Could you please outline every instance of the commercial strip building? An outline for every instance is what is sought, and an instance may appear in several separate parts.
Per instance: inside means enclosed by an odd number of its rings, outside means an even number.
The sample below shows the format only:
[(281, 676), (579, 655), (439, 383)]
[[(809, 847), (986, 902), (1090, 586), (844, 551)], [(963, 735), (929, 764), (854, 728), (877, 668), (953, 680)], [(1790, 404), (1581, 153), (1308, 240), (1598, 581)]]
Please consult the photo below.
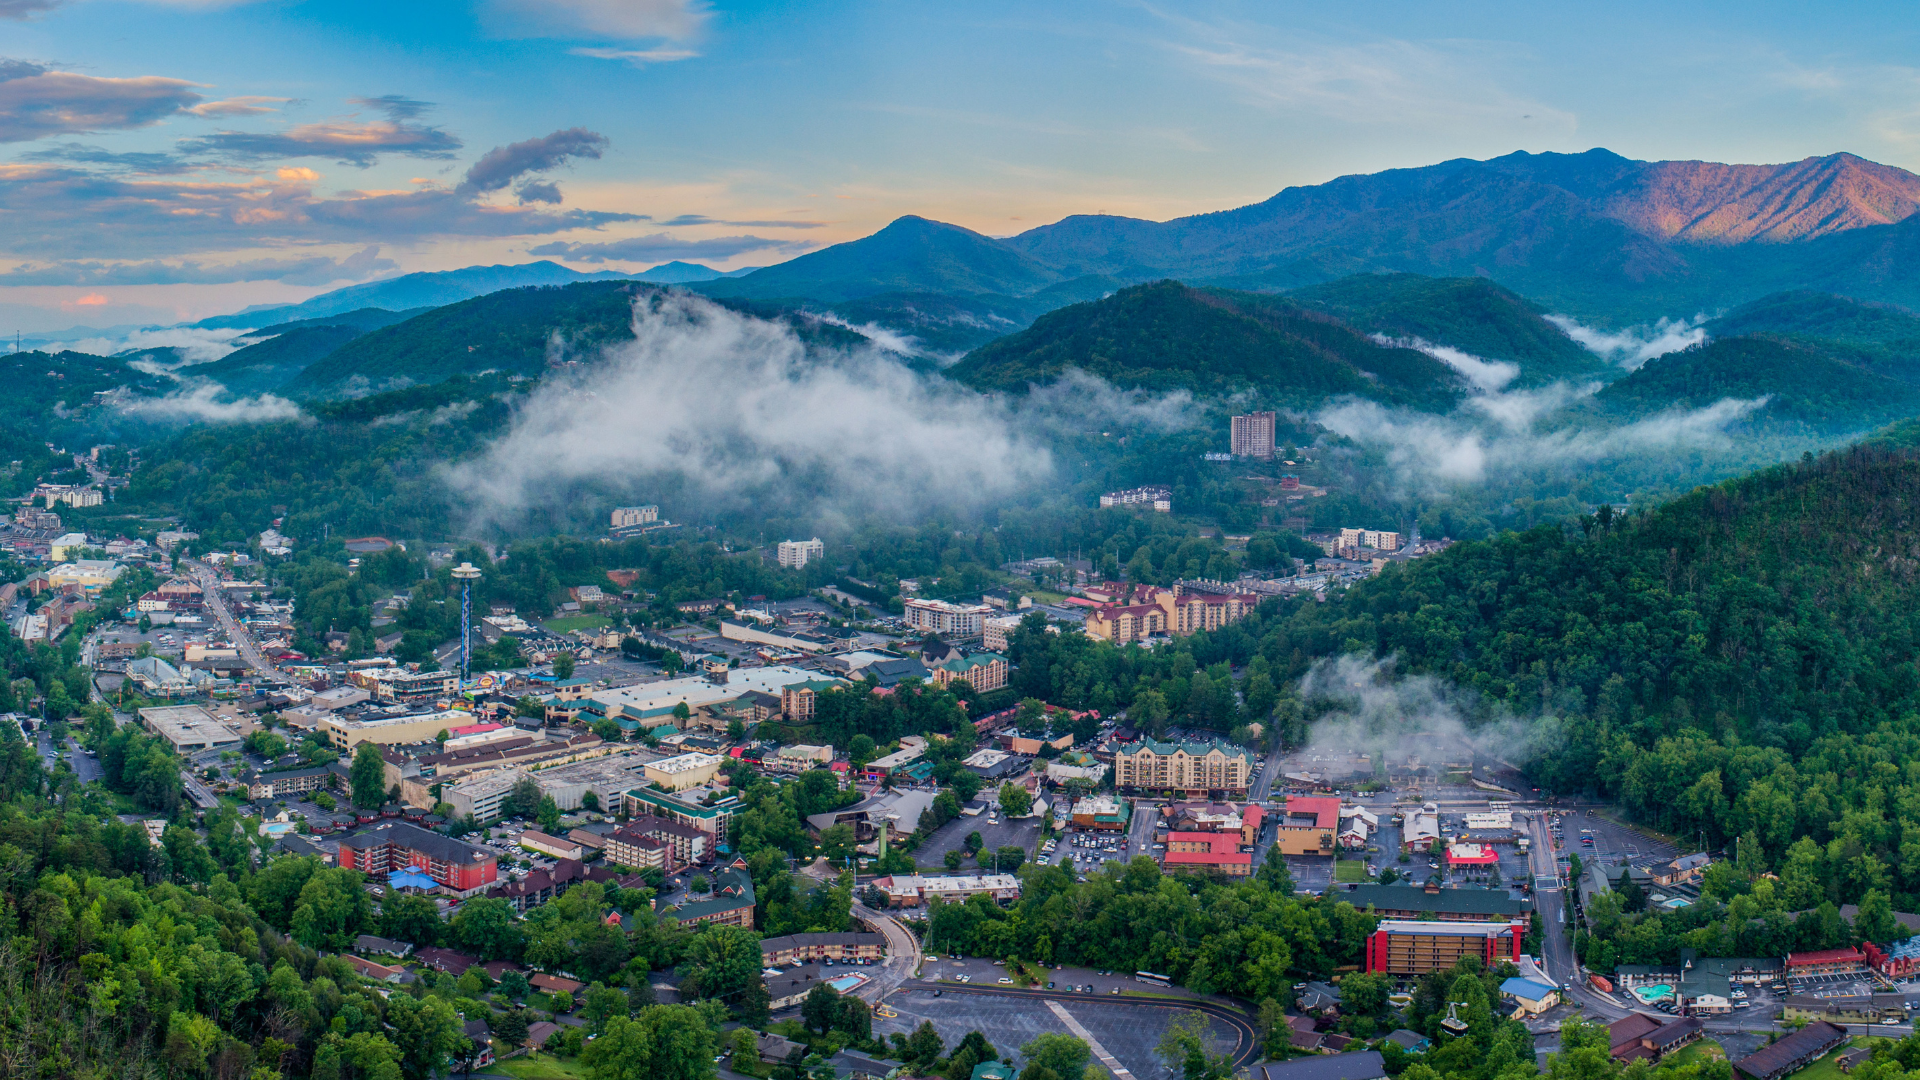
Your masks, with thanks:
[(1216, 741), (1179, 743), (1154, 741), (1149, 739), (1131, 746), (1120, 746), (1114, 754), (1114, 784), (1120, 790), (1163, 791), (1185, 794), (1244, 795), (1249, 783), (1252, 765), (1250, 756), (1245, 750)]
[(1389, 920), (1381, 922), (1367, 941), (1366, 970), (1400, 976), (1419, 975), (1450, 968), (1463, 956), (1476, 956), (1487, 969), (1505, 961), (1519, 962), (1526, 924), (1458, 923)]
[(853, 959), (883, 959), (886, 954), (886, 939), (882, 934), (866, 932), (826, 932), (797, 934), (763, 939), (760, 943), (763, 967), (772, 967), (830, 959), (837, 961)]
[(339, 842), (339, 866), (383, 878), (395, 872), (410, 869), (426, 875), (446, 891), (462, 898), (483, 892), (497, 881), (496, 857), (487, 850), (399, 821), (384, 821), (343, 837)]
[(364, 720), (350, 720), (322, 715), (315, 728), (337, 748), (343, 751), (352, 751), (360, 742), (369, 741), (384, 745), (421, 743), (434, 740), (440, 732), (470, 726), (474, 721), (473, 713), (457, 710), (447, 710), (429, 713)]
[(993, 609), (983, 604), (958, 604), (937, 600), (905, 599), (903, 616), (909, 629), (954, 640), (966, 640), (982, 637), (985, 619), (993, 614)]
[(786, 665), (771, 665), (767, 667), (719, 670), (705, 675), (684, 677), (617, 689), (599, 690), (580, 700), (581, 714), (590, 723), (599, 719), (611, 719), (626, 731), (657, 727), (673, 722), (675, 708), (683, 703), (695, 713), (737, 700), (751, 693), (778, 695), (785, 686), (819, 679), (818, 673)]
[(1167, 850), (1162, 859), (1162, 866), (1169, 871), (1203, 871), (1229, 876), (1249, 876), (1252, 872), (1252, 854), (1241, 851), (1239, 832), (1170, 832), (1167, 837)]
[(1748, 1080), (1778, 1080), (1814, 1062), (1834, 1048), (1845, 1043), (1849, 1037), (1846, 1028), (1822, 1021), (1814, 1021), (1799, 1030), (1733, 1063), (1733, 1068)]
[(1610, 1056), (1623, 1062), (1638, 1060), (1654, 1061), (1703, 1037), (1705, 1030), (1704, 1022), (1693, 1017), (1663, 1020), (1643, 1012), (1635, 1012), (1609, 1025)]
[(1021, 882), (1012, 875), (1002, 874), (928, 877), (915, 874), (877, 878), (871, 884), (887, 895), (889, 907), (918, 907), (937, 899), (952, 902), (963, 901), (975, 895), (988, 895), (997, 902), (1009, 902), (1019, 899)]
[(204, 708), (193, 705), (143, 707), (137, 714), (142, 725), (159, 738), (168, 743), (176, 754), (189, 755), (209, 750), (236, 748), (243, 742), (238, 729), (220, 721)]

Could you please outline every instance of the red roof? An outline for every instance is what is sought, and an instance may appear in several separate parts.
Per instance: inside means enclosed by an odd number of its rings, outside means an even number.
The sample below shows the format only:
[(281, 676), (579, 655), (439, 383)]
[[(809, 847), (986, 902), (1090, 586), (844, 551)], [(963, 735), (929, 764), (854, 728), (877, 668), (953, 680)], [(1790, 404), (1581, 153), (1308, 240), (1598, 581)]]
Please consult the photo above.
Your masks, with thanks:
[(1065, 597), (1062, 602), (1065, 605), (1084, 607), (1096, 608), (1100, 606), (1098, 602), (1082, 597)]
[[(1179, 842), (1207, 844), (1214, 855), (1229, 854), (1237, 854), (1240, 843), (1240, 834), (1236, 832), (1191, 832), (1175, 831), (1168, 834), (1169, 847)], [(1182, 852), (1177, 854), (1194, 854)]]
[(1250, 865), (1252, 858), (1251, 854), (1237, 852), (1229, 854), (1217, 852), (1168, 852), (1163, 859), (1163, 863), (1173, 865)]
[(1789, 953), (1786, 959), (1787, 966), (1791, 967), (1849, 961), (1864, 961), (1866, 957), (1857, 949), (1851, 948), (1805, 952)]
[(1290, 796), (1287, 800), (1280, 822), (1281, 826), (1306, 827), (1291, 821), (1298, 816), (1312, 815), (1316, 818), (1314, 828), (1337, 828), (1339, 818), (1340, 800), (1336, 797), (1296, 797)]
[(496, 723), (479, 723), (450, 729), (449, 735), (457, 736), (477, 734), (501, 729), (504, 725)]
[(1258, 829), (1264, 819), (1266, 811), (1260, 804), (1248, 804), (1242, 812), (1243, 825)]

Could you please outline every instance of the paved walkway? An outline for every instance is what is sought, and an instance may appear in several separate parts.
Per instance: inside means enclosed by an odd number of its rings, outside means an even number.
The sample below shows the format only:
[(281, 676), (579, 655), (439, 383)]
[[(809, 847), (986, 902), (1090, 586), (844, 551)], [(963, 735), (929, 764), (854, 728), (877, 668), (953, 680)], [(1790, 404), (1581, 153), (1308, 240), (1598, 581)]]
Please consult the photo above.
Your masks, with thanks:
[(1057, 1001), (1049, 1000), (1045, 1003), (1050, 1011), (1067, 1026), (1070, 1031), (1085, 1042), (1092, 1052), (1117, 1080), (1135, 1080), (1134, 1076), (1080, 1023)]

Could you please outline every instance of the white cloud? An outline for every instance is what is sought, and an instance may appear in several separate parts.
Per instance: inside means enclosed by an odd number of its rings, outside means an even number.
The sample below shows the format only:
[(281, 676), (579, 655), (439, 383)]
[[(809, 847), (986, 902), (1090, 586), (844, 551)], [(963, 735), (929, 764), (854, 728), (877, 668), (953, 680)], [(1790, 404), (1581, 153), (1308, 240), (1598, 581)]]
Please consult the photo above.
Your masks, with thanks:
[(1703, 327), (1709, 316), (1698, 314), (1689, 319), (1660, 319), (1652, 324), (1642, 324), (1612, 333), (1584, 326), (1568, 316), (1546, 315), (1546, 320), (1563, 330), (1570, 338), (1590, 351), (1630, 371), (1636, 370), (1650, 360), (1665, 354), (1682, 350), (1706, 340), (1707, 334)]
[(234, 399), (229, 398), (224, 388), (208, 380), (200, 380), (194, 385), (158, 399), (124, 399), (120, 407), (125, 412), (160, 419), (214, 422), (262, 422), (289, 419), (302, 415), (299, 406), (289, 400), (270, 394)]
[(525, 37), (563, 37), (582, 34), (625, 40), (656, 38), (683, 40), (698, 34), (711, 14), (704, 0), (491, 0), (488, 7), (491, 18), (503, 31)]
[(698, 51), (679, 47), (663, 46), (649, 49), (637, 50), (597, 47), (584, 47), (571, 49), (570, 54), (601, 59), (623, 60), (636, 67), (643, 67), (650, 64), (667, 63), (696, 58), (701, 55)]
[(693, 295), (668, 293), (636, 299), (633, 342), (609, 349), (581, 384), (547, 381), (520, 408), (511, 429), (480, 458), (451, 470), (449, 481), (474, 501), (477, 517), (506, 521), (525, 510), (569, 499), (581, 485), (649, 491), (676, 489), (718, 501), (783, 500), (858, 507), (861, 513), (912, 516), (932, 507), (994, 499), (1052, 474), (1047, 449), (1025, 436), (1004, 403), (921, 377), (877, 349), (838, 355), (809, 350), (786, 325), (739, 315)]
[(1428, 342), (1419, 337), (1391, 338), (1382, 334), (1373, 334), (1371, 339), (1384, 346), (1414, 349), (1442, 361), (1462, 374), (1479, 390), (1490, 393), (1500, 390), (1520, 374), (1520, 365), (1502, 361), (1490, 361), (1452, 347)]
[[(101, 337), (78, 340), (66, 346), (74, 351), (96, 355), (113, 355), (138, 350), (179, 349), (181, 361), (189, 365), (220, 359), (240, 347), (231, 343), (245, 332), (237, 329), (201, 329), (185, 327), (172, 328), (138, 330), (119, 338)], [(176, 364), (150, 365), (150, 370), (163, 370), (180, 366)]]

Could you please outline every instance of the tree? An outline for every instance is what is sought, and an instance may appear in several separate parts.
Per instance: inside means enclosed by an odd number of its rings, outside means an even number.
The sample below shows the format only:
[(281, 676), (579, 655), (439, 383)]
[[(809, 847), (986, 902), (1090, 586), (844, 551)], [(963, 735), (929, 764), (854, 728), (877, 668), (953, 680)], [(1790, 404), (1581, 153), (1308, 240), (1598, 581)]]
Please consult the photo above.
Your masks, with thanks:
[(552, 668), (555, 678), (562, 681), (571, 679), (575, 669), (575, 658), (572, 653), (562, 652), (553, 659)]
[(1171, 1072), (1177, 1069), (1183, 1080), (1223, 1080), (1233, 1075), (1233, 1062), (1230, 1055), (1209, 1053), (1204, 1040), (1210, 1028), (1210, 1021), (1204, 1013), (1195, 1010), (1175, 1015), (1156, 1047), (1156, 1053)]
[(824, 1034), (831, 1030), (838, 1015), (841, 996), (835, 989), (824, 982), (818, 982), (810, 989), (803, 999), (801, 1006), (801, 1020), (809, 1032)]
[(333, 795), (323, 790), (315, 793), (312, 800), (322, 811), (331, 812), (337, 808), (337, 803)]
[(372, 901), (362, 887), (363, 879), (360, 873), (347, 869), (330, 867), (316, 870), (301, 889), (291, 919), (292, 935), (302, 944), (310, 948), (341, 952), (350, 946), (354, 938), (372, 927)]
[(381, 932), (384, 936), (423, 948), (438, 945), (444, 927), (436, 905), (424, 896), (410, 895), (389, 896), (383, 903), (380, 922)]
[(1091, 1050), (1086, 1042), (1074, 1036), (1055, 1032), (1042, 1032), (1020, 1047), (1020, 1051), (1030, 1064), (1044, 1068), (1065, 1080), (1079, 1080), (1091, 1059)]
[(954, 849), (946, 852), (943, 859), (946, 868), (950, 871), (958, 871), (961, 867), (964, 860), (964, 855), (960, 850)]
[(538, 784), (529, 777), (522, 776), (512, 787), (502, 801), (501, 810), (503, 817), (524, 819), (534, 816), (539, 808), (543, 793)]
[(682, 983), (682, 991), (695, 997), (715, 999), (733, 1008), (747, 1001), (750, 988), (763, 987), (761, 980), (761, 957), (758, 934), (746, 928), (705, 925), (687, 941), (685, 965), (686, 976)]
[(350, 770), (351, 797), (354, 805), (364, 809), (377, 808), (384, 802), (386, 795), (385, 763), (381, 756), (378, 745), (370, 741), (360, 743), (354, 754)]
[(542, 831), (551, 834), (557, 829), (561, 818), (561, 812), (551, 794), (543, 794), (537, 806), (536, 817)]
[(463, 1032), (461, 1019), (450, 1002), (434, 996), (415, 999), (403, 994), (395, 994), (389, 999), (387, 1022), (393, 1030), (393, 1041), (402, 1051), (401, 1067), (406, 1076), (423, 1079), (440, 1076), (445, 1062), (450, 1058), (466, 1056), (472, 1045)]
[(1856, 939), (1861, 942), (1870, 942), (1882, 945), (1911, 936), (1895, 919), (1891, 903), (1886, 893), (1878, 889), (1871, 889), (1860, 900), (1852, 928)]
[(991, 862), (993, 868), (997, 873), (1008, 874), (1016, 872), (1026, 861), (1027, 853), (1023, 848), (1015, 845), (1006, 845), (997, 849)]
[(916, 1068), (923, 1070), (931, 1066), (941, 1055), (944, 1050), (944, 1043), (931, 1023), (924, 1020), (903, 1042), (900, 1048), (904, 1059)]
[(856, 846), (856, 836), (853, 828), (850, 824), (839, 823), (820, 831), (820, 854), (830, 860), (844, 860), (853, 854)]
[(450, 930), (455, 941), (485, 959), (517, 959), (524, 945), (524, 935), (509, 901), (495, 897), (479, 897), (464, 902), (451, 921)]
[(1352, 973), (1345, 976), (1340, 983), (1340, 1000), (1343, 1012), (1352, 1015), (1375, 1015), (1385, 1007), (1390, 988), (1387, 976), (1377, 973)]
[(850, 760), (856, 768), (862, 766), (873, 758), (876, 748), (874, 740), (869, 736), (863, 733), (854, 735), (848, 744), (847, 751)]
[(1032, 794), (1022, 785), (1007, 781), (999, 787), (998, 800), (1001, 810), (1010, 817), (1020, 817), (1026, 815), (1031, 809), (1033, 802)]
[(526, 1042), (529, 1025), (528, 1012), (522, 1008), (514, 1008), (505, 1012), (494, 1015), (489, 1022), (491, 1033), (506, 1047), (518, 1047)]
[(580, 1060), (590, 1080), (709, 1080), (716, 1076), (716, 1035), (701, 1012), (690, 1005), (653, 1005), (631, 1018), (613, 1017), (603, 1035), (586, 1045)]
[(588, 987), (584, 994), (581, 1018), (587, 1022), (595, 1034), (603, 1033), (607, 1023), (613, 1018), (628, 1015), (629, 997), (623, 990), (596, 982)]

